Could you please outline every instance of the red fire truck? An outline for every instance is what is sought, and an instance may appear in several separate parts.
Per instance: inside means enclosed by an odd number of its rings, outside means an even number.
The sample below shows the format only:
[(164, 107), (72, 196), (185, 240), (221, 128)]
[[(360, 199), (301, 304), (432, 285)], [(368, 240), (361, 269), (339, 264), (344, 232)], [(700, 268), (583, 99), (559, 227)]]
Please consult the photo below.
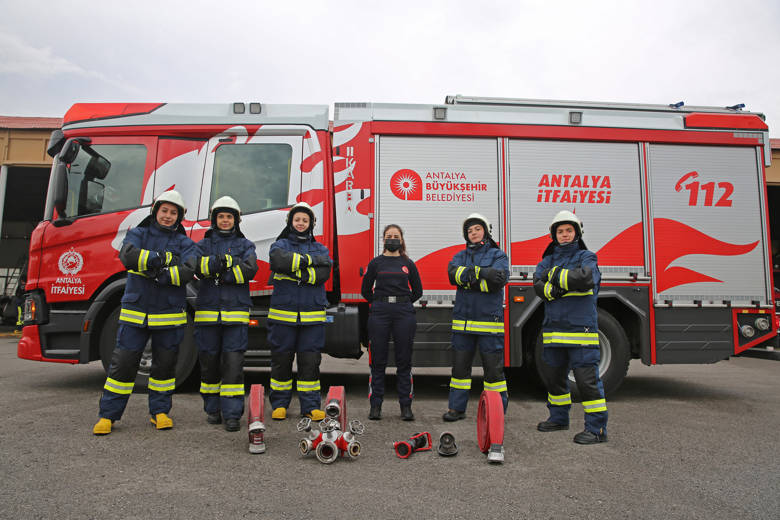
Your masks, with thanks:
[[(126, 231), (148, 215), (153, 198), (174, 187), (186, 200), (185, 225), (193, 240), (199, 240), (209, 226), (208, 207), (221, 195), (235, 196), (244, 211), (242, 230), (257, 246), (260, 269), (250, 287), (254, 303), (247, 366), (269, 364), (264, 324), (270, 295), (268, 253), (292, 203), (306, 200), (317, 214), (315, 234), (332, 252), (336, 263), (328, 289), (329, 302), (326, 352), (337, 357), (359, 357), (366, 340), (367, 305), (360, 295), (361, 276), (370, 259), (381, 252), (381, 229), (390, 222), (404, 227), (408, 253), (420, 268), (425, 294), (417, 305), (416, 366), (447, 366), (454, 292), (447, 279), (446, 266), (456, 251), (464, 247), (460, 223), (471, 212), (483, 213), (493, 224), (493, 235), (510, 257), (511, 277), (505, 292), (506, 367), (533, 367), (540, 363), (542, 303), (532, 289), (531, 276), (549, 239), (549, 221), (559, 209), (574, 210), (584, 223), (584, 241), (597, 253), (602, 274), (599, 307), (601, 374), (608, 392), (618, 388), (633, 357), (647, 364), (717, 362), (776, 337), (764, 169), (770, 158), (768, 131), (762, 115), (731, 108), (568, 102), (452, 96), (441, 105), (337, 103), (332, 123), (327, 106), (238, 103), (219, 105), (167, 104), (75, 104), (65, 115), (63, 129), (53, 134), (49, 152), (55, 156), (44, 219), (32, 234), (26, 294), (24, 332), (17, 351), (20, 358), (67, 363), (109, 362), (126, 274), (116, 255)], [(190, 335), (182, 343), (176, 379), (182, 383), (195, 367), (196, 352)], [(148, 376), (149, 358), (145, 356), (139, 378)], [(197, 291), (197, 281), (188, 287), (191, 303)]]

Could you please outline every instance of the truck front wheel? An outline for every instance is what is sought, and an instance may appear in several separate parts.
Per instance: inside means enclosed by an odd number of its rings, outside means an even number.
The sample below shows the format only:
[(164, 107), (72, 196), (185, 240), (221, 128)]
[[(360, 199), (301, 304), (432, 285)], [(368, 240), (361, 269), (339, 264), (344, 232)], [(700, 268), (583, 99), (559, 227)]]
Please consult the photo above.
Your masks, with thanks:
[[(626, 334), (619, 322), (608, 312), (602, 309), (598, 309), (598, 322), (601, 360), (599, 364), (599, 375), (607, 395), (615, 392), (622, 383), (627, 373), (630, 359), (629, 342)], [(542, 358), (543, 346), (542, 332), (540, 330), (535, 344), (534, 359), (540, 379), (544, 381), (543, 375), (538, 369), (544, 362)], [(572, 372), (569, 372), (569, 380), (571, 389), (575, 391), (576, 387)]]
[[(192, 374), (198, 358), (197, 351), (192, 333), (193, 327), (189, 322), (183, 339), (179, 347), (175, 376), (177, 389), (186, 384)], [(112, 354), (116, 344), (120, 309), (116, 308), (106, 319), (100, 335), (100, 355), (104, 370), (108, 372)], [(152, 356), (151, 342), (149, 339), (145, 347), (135, 381), (136, 388), (143, 389), (147, 388), (151, 368)]]

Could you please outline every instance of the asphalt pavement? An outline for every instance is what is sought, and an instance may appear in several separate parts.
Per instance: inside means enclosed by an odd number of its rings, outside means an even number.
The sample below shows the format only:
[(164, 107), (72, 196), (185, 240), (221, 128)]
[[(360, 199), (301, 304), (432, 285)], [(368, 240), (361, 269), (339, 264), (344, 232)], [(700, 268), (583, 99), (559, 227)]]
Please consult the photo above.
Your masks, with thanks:
[[(194, 388), (174, 395), (174, 430), (158, 432), (150, 425), (145, 394), (133, 394), (124, 417), (109, 436), (95, 437), (91, 432), (105, 375), (99, 362), (77, 366), (21, 360), (16, 357), (16, 338), (0, 333), (0, 518), (188, 519), (289, 518), (377, 519), (634, 518), (694, 519), (775, 518), (780, 517), (780, 379), (780, 362), (740, 357), (712, 365), (647, 367), (634, 360), (621, 390), (609, 399), (609, 443), (585, 447), (572, 443), (572, 436), (582, 429), (582, 407), (573, 405), (571, 431), (537, 433), (535, 423), (546, 418), (544, 395), (522, 381), (511, 379), (505, 438), (506, 463), (491, 466), (477, 447), (475, 414), (481, 383), (476, 379), (466, 419), (453, 424), (440, 420), (446, 408), (448, 369), (415, 369), (415, 423), (401, 422), (391, 376), (381, 421), (367, 421), (367, 359), (343, 361), (325, 358), (322, 377), (323, 395), (330, 385), (346, 385), (349, 417), (364, 421), (363, 454), (355, 461), (341, 459), (328, 466), (298, 453), (297, 418), (274, 422), (267, 411), (266, 454), (249, 455), (245, 420), (239, 433), (230, 433), (206, 423), (200, 397)], [(428, 430), (436, 441), (443, 430), (454, 433), (460, 452), (455, 458), (442, 458), (434, 452), (415, 453), (405, 461), (394, 456), (391, 443)], [(245, 383), (269, 384), (267, 369), (247, 370)], [(296, 417), (299, 407), (294, 399), (289, 413)]]

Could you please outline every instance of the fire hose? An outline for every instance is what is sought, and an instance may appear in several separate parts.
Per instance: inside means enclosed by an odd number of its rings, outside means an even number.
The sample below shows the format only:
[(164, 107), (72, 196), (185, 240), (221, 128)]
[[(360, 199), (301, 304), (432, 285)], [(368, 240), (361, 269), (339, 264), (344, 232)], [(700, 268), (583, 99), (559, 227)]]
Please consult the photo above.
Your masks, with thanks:
[(479, 447), (482, 452), (488, 454), (488, 460), (492, 462), (502, 463), (504, 456), (503, 444), (504, 436), (504, 415), (503, 402), (499, 392), (491, 391), (483, 391), (480, 398), (477, 415), (477, 438)]

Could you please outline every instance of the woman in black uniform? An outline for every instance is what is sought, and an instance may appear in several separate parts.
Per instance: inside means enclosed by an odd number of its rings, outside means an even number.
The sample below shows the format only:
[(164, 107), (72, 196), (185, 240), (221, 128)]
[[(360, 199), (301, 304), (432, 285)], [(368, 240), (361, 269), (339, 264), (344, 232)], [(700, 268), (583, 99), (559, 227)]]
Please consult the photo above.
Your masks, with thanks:
[(391, 224), (384, 228), (384, 249), (382, 254), (374, 258), (369, 264), (362, 283), (361, 294), (371, 305), (368, 321), (370, 378), (369, 385), (370, 412), (369, 419), (380, 420), (384, 391), (389, 342), (391, 334), (394, 342), (398, 394), (402, 421), (414, 421), (411, 405), (413, 394), (413, 383), (411, 374), (413, 342), (416, 328), (415, 310), (412, 304), (422, 296), (422, 282), (414, 262), (408, 258), (401, 228)]

